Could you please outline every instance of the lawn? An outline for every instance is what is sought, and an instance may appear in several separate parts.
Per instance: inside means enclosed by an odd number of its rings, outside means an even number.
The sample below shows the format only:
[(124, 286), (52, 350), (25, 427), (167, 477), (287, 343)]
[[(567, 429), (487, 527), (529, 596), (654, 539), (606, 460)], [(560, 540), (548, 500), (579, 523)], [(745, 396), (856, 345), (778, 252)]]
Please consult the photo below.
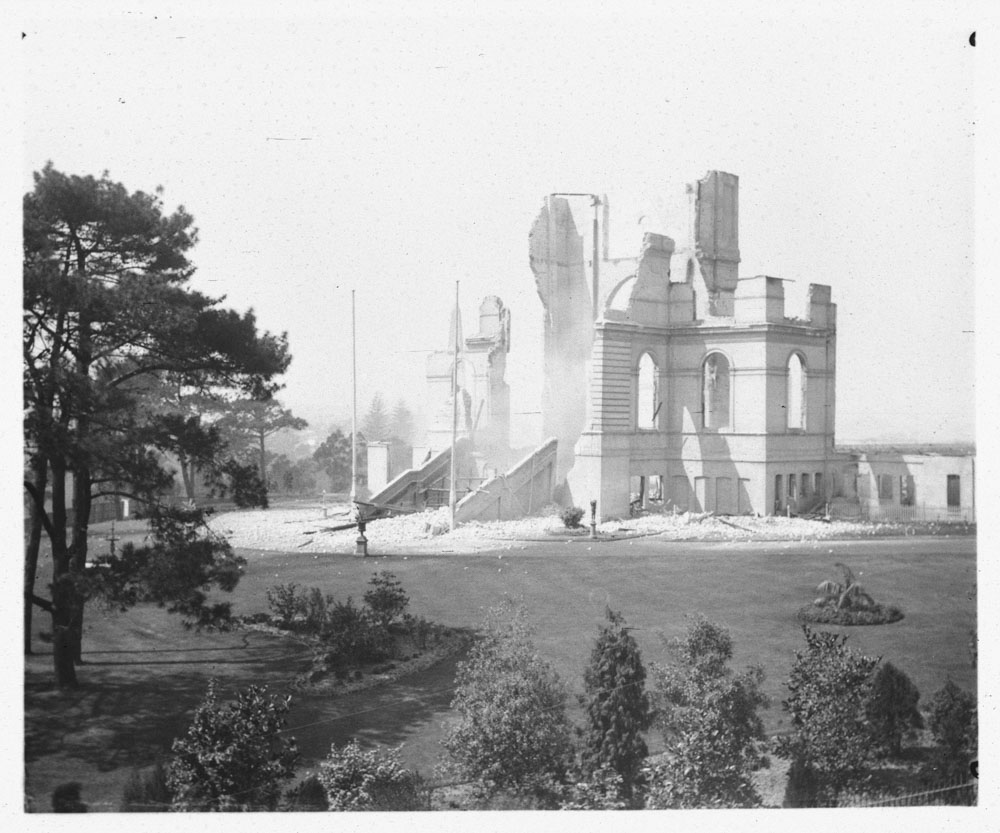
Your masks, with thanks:
[[(237, 614), (266, 610), (265, 591), (274, 584), (294, 582), (358, 601), (373, 570), (392, 570), (409, 593), (411, 612), (449, 625), (474, 628), (485, 610), (507, 593), (523, 598), (537, 631), (536, 644), (574, 693), (582, 691), (582, 672), (606, 604), (625, 613), (648, 663), (667, 657), (660, 635), (680, 636), (689, 615), (700, 612), (730, 628), (736, 643), (736, 664), (759, 663), (765, 668), (772, 705), (765, 716), (769, 732), (783, 730), (783, 684), (802, 638), (794, 612), (813, 597), (817, 582), (837, 576), (832, 562), (846, 561), (877, 600), (902, 607), (907, 618), (888, 626), (846, 629), (853, 648), (886, 658), (908, 673), (926, 698), (949, 677), (964, 688), (976, 687), (967, 644), (975, 624), (975, 538), (945, 538), (754, 545), (668, 543), (652, 538), (593, 545), (583, 541), (476, 555), (403, 555), (357, 559), (348, 556), (247, 552), (248, 570), (233, 598)], [(53, 786), (69, 779), (84, 782), (84, 798), (96, 809), (114, 809), (131, 766), (146, 764), (185, 728), (210, 676), (233, 688), (256, 680), (280, 691), (308, 662), (308, 652), (293, 640), (273, 640), (254, 634), (192, 634), (160, 610), (142, 609), (110, 618), (93, 610), (89, 614), (82, 691), (62, 696), (50, 689), (50, 657), (34, 656), (27, 663), (26, 695), (28, 784), (44, 810)], [(439, 740), (447, 713), (455, 660), (383, 687), (338, 698), (298, 697), (288, 722), (304, 754), (303, 768), (315, 765), (332, 743), (356, 736), (369, 743), (405, 743), (404, 761), (429, 775), (440, 754)]]

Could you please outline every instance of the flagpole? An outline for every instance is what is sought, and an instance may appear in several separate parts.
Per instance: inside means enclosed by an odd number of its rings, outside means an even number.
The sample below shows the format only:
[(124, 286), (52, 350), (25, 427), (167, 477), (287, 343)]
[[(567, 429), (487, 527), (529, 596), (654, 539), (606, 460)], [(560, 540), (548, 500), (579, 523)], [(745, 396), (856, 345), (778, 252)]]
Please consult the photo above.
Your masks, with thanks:
[(449, 499), (449, 526), (451, 530), (455, 530), (455, 513), (457, 493), (456, 488), (456, 477), (457, 473), (456, 456), (458, 413), (458, 363), (460, 322), (459, 299), (459, 281), (456, 280), (455, 299), (453, 356), (452, 381), (452, 392), (453, 404)]
[(355, 290), (351, 289), (351, 324), (352, 346), (352, 411), (351, 434), (351, 483), (350, 500), (352, 504), (356, 503), (357, 497), (357, 429), (356, 421), (357, 411), (356, 386), (356, 336), (355, 313)]

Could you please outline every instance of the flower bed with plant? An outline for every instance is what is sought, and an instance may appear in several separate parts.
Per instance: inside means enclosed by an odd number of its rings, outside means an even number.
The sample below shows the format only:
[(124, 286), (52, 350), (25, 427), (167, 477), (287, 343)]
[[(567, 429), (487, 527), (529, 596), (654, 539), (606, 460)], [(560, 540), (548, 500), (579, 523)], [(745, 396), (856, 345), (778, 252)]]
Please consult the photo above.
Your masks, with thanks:
[(839, 562), (834, 565), (841, 569), (843, 576), (843, 582), (825, 580), (818, 585), (817, 589), (822, 595), (799, 610), (798, 616), (800, 620), (817, 623), (843, 625), (875, 625), (892, 623), (901, 620), (905, 615), (896, 605), (884, 605), (876, 602), (873, 598), (856, 580), (850, 568)]

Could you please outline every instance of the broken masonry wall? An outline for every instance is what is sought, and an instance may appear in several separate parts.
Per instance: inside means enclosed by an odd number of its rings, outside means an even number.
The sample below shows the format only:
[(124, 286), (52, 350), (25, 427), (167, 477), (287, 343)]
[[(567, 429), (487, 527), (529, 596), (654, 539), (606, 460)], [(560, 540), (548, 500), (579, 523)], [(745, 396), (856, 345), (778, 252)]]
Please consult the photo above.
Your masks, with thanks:
[(479, 306), (479, 332), (463, 339), (461, 319), (453, 311), (449, 334), (449, 349), (433, 352), (427, 358), (427, 402), (428, 424), (425, 442), (419, 453), (436, 452), (450, 447), (452, 438), (454, 345), (456, 332), (459, 346), (457, 380), (459, 402), (457, 434), (472, 439), (482, 464), (501, 470), (509, 464), (510, 398), (509, 386), (504, 379), (507, 354), (510, 347), (510, 312), (496, 296), (489, 296)]
[(557, 438), (556, 484), (562, 483), (573, 464), (575, 445), (584, 427), (586, 416), (588, 366), (594, 331), (591, 292), (586, 275), (584, 239), (577, 229), (567, 200), (559, 197), (548, 197), (532, 227), (529, 237), (529, 261), (544, 310), (543, 333), (543, 362), (544, 384), (542, 399), (543, 436)]

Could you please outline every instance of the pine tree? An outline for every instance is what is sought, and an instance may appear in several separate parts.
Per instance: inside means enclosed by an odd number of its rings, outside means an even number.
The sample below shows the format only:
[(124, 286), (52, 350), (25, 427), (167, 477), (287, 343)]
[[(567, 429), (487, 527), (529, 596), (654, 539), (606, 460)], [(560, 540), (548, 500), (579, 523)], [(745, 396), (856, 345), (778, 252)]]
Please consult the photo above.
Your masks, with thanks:
[(652, 713), (645, 689), (646, 674), (638, 646), (625, 624), (622, 614), (606, 608), (607, 623), (601, 625), (584, 678), (586, 721), (584, 732), (583, 764), (590, 773), (609, 768), (622, 778), (622, 795), (627, 798), (633, 798), (643, 762), (649, 752), (642, 733), (651, 725)]
[(873, 740), (883, 749), (896, 756), (901, 754), (902, 737), (906, 730), (923, 728), (923, 719), (918, 709), (919, 691), (907, 675), (887, 661), (880, 666), (874, 677), (871, 695), (866, 706), (866, 711)]
[(367, 441), (383, 441), (389, 438), (390, 429), (389, 418), (383, 398), (381, 393), (376, 393), (373, 398), (367, 414), (363, 418), (360, 432), (364, 434)]
[(404, 443), (408, 444), (412, 442), (413, 436), (413, 416), (403, 399), (399, 399), (392, 413), (390, 425), (390, 435), (394, 438)]

